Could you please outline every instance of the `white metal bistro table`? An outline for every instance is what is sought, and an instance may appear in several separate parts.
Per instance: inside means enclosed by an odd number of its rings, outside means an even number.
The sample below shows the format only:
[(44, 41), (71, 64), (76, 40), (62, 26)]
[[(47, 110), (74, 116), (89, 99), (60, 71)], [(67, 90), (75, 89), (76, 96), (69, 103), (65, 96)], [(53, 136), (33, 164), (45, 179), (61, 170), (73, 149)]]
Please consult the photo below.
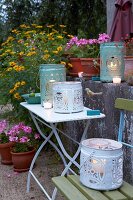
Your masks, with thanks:
[[(33, 168), (36, 160), (40, 152), (47, 142), (49, 142), (58, 153), (60, 156), (64, 164), (64, 169), (61, 173), (61, 176), (63, 176), (69, 172), (70, 170), (73, 174), (77, 174), (71, 169), (71, 165), (74, 164), (79, 170), (80, 166), (79, 164), (76, 160), (76, 159), (80, 153), (81, 147), (81, 141), (85, 139), (91, 118), (92, 119), (104, 118), (105, 116), (104, 114), (100, 113), (100, 115), (97, 115), (87, 116), (87, 111), (89, 108), (84, 107), (84, 109), (82, 112), (66, 114), (55, 113), (53, 109), (45, 109), (39, 104), (26, 104), (28, 103), (22, 101), (21, 106), (25, 107), (30, 113), (32, 119), (37, 129), (40, 134), (44, 139), (43, 143), (41, 145), (38, 149), (32, 161), (29, 171), (27, 181), (27, 192), (29, 192), (30, 188), (30, 180), (31, 176), (32, 176), (49, 200), (51, 200), (55, 199), (57, 189), (55, 188), (51, 196), (48, 194), (44, 186), (40, 183), (38, 178), (37, 178), (33, 172)], [(86, 122), (83, 133), (81, 139), (79, 143), (74, 140), (68, 136), (61, 130), (57, 128), (57, 124), (61, 122), (77, 121), (78, 120), (86, 120)], [(73, 157), (70, 156), (64, 147), (61, 139), (59, 135), (59, 132), (75, 142), (78, 143), (78, 147)], [(43, 133), (39, 124), (40, 123), (50, 128), (50, 132), (47, 137), (44, 132)], [(56, 139), (58, 144), (58, 147), (51, 139), (54, 135)], [(66, 161), (66, 157), (67, 159), (69, 161)]]

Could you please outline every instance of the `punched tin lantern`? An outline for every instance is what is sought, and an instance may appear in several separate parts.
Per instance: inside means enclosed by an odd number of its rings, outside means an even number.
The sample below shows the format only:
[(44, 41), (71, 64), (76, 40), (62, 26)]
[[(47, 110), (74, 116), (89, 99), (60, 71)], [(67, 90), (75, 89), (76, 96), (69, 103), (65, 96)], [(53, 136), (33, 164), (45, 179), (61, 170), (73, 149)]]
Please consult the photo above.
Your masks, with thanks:
[(125, 67), (124, 58), (124, 43), (122, 42), (108, 42), (110, 43), (106, 43), (100, 44), (100, 80), (103, 82), (112, 82), (114, 77), (116, 77), (116, 76), (121, 78), (121, 80), (124, 80), (124, 71)]
[(58, 81), (65, 81), (66, 79), (66, 70), (64, 65), (60, 64), (41, 64), (40, 67), (39, 71), (40, 73), (40, 85), (41, 101), (41, 105), (43, 106), (45, 101), (50, 102), (52, 102), (53, 99), (52, 94), (52, 86), (53, 82)]
[(123, 181), (123, 159), (122, 144), (119, 142), (112, 140), (108, 139), (96, 138), (92, 138), (94, 139), (89, 139), (82, 141), (81, 151), (80, 160), (80, 180), (82, 184), (90, 188), (98, 190), (113, 190), (118, 188), (122, 185)]
[(53, 84), (53, 106), (54, 112), (61, 113), (71, 113), (78, 112), (82, 111), (84, 107), (83, 104), (83, 100), (82, 89), (81, 82), (73, 81), (67, 81), (65, 82), (57, 82)]

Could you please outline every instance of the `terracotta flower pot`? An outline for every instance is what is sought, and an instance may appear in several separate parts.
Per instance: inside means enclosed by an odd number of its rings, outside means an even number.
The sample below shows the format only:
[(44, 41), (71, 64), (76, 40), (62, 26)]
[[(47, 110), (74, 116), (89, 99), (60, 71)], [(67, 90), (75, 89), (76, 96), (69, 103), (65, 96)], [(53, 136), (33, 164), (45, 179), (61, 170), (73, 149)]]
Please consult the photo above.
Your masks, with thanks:
[(10, 151), (10, 150), (14, 143), (13, 142), (10, 142), (6, 143), (0, 144), (0, 149), (1, 159), (1, 163), (7, 165), (11, 165), (12, 163), (12, 157)]
[[(78, 76), (79, 71), (80, 72), (84, 72), (86, 75), (87, 76), (91, 78), (93, 76), (99, 76), (100, 74), (100, 59), (98, 58), (94, 59), (96, 58), (70, 58), (70, 63), (72, 64), (72, 68), (70, 69), (69, 74), (72, 76)], [(98, 65), (96, 65), (94, 64), (94, 60), (96, 61)]]
[(35, 154), (35, 149), (32, 150), (28, 152), (15, 153), (11, 151), (13, 166), (14, 164), (14, 171), (17, 172), (24, 172), (29, 170), (32, 160)]
[(126, 56), (124, 57), (125, 65), (125, 69), (124, 74), (125, 80), (127, 80), (129, 76), (133, 76), (133, 56)]

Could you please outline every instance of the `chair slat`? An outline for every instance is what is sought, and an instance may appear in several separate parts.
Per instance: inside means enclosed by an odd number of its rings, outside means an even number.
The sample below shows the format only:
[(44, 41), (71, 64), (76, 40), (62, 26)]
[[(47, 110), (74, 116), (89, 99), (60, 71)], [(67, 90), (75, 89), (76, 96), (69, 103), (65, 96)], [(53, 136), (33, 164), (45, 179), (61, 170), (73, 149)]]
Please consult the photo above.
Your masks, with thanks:
[(121, 98), (117, 98), (115, 101), (115, 108), (121, 109), (129, 111), (133, 111), (133, 100)]

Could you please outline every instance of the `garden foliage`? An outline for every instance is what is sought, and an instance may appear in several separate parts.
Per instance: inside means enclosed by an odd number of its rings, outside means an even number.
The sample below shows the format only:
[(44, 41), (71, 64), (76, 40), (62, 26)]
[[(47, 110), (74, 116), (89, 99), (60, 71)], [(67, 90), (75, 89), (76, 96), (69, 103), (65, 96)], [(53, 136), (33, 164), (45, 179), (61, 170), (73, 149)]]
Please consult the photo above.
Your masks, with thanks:
[(23, 24), (17, 29), (13, 29), (10, 36), (8, 37), (6, 41), (2, 43), (0, 51), (0, 59), (1, 65), (0, 72), (0, 76), (2, 88), (1, 87), (2, 93), (6, 103), (11, 103), (15, 111), (17, 112), (21, 109), (19, 103), (23, 100), (21, 96), (22, 94), (34, 92), (40, 92), (39, 85), (40, 87), (39, 76), (39, 65), (47, 63), (60, 63), (65, 64), (66, 59), (63, 55), (67, 39), (72, 37), (65, 32), (65, 26), (60, 24), (58, 30), (55, 30), (53, 25), (41, 26), (34, 24), (30, 26)]

